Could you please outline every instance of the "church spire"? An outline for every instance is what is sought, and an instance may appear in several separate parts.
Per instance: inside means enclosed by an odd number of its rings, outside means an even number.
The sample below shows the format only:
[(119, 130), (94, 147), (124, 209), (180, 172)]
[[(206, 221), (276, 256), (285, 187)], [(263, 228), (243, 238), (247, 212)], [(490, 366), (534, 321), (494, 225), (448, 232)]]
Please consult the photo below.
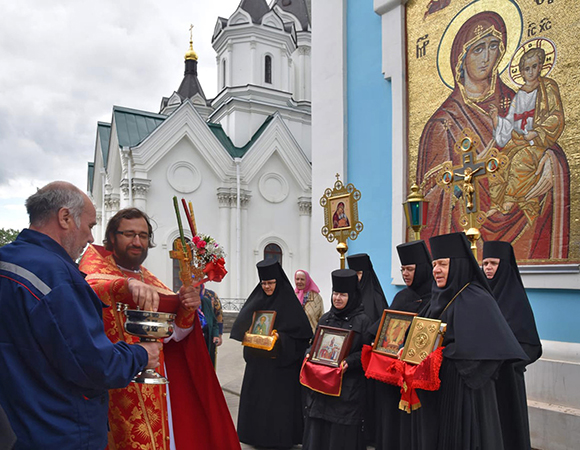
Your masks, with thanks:
[(185, 54), (185, 60), (192, 60), (197, 61), (198, 59), (197, 55), (193, 49), (192, 32), (193, 28), (193, 24), (191, 24), (190, 27), (190, 38), (189, 45), (190, 43), (189, 49)]
[(198, 66), (198, 59), (197, 55), (193, 49), (192, 33), (193, 25), (190, 25), (190, 43), (188, 51), (185, 54), (185, 68), (184, 77), (180, 86), (177, 91), (182, 99), (191, 98), (198, 94), (200, 95), (205, 103), (208, 102), (198, 79), (197, 64)]

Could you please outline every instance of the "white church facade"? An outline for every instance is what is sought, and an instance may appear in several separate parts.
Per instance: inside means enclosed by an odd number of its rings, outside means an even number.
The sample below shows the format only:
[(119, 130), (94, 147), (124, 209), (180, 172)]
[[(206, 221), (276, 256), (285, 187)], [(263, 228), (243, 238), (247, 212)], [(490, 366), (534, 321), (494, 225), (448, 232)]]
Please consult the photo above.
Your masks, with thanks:
[[(98, 221), (94, 241), (102, 242), (107, 221), (120, 209), (132, 205), (145, 211), (153, 221), (156, 246), (150, 250), (146, 265), (170, 287), (176, 278), (175, 265), (167, 255), (178, 232), (172, 197), (192, 201), (198, 232), (213, 237), (226, 251), (226, 268), (229, 273), (220, 284), (210, 286), (224, 301), (226, 307), (237, 305), (249, 294), (257, 282), (256, 263), (266, 257), (278, 258), (288, 275), (299, 269), (309, 269), (312, 189), (311, 154), (310, 22), (307, 1), (275, 1), (269, 6), (265, 0), (244, 0), (228, 19), (218, 18), (212, 39), (218, 67), (218, 95), (207, 100), (197, 77), (197, 58), (191, 43), (185, 58), (185, 74), (179, 89), (162, 101), (159, 113), (114, 106), (111, 123), (98, 122), (94, 161), (89, 163), (88, 190), (97, 209)], [(185, 226), (186, 237), (192, 236)]]

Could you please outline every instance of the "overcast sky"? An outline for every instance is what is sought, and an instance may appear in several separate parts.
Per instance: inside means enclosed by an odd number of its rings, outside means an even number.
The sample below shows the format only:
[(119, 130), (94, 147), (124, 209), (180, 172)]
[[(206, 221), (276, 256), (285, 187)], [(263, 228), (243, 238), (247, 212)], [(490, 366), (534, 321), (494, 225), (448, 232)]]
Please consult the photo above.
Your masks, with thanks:
[(207, 98), (213, 98), (217, 92), (216, 58), (210, 41), (218, 15), (228, 18), (236, 9), (241, 0), (103, 0), (92, 2), (81, 0), (21, 0), (3, 2), (0, 14), (0, 228), (23, 228), (29, 225), (23, 201), (38, 188), (57, 179), (70, 181), (85, 191), (87, 183), (87, 162), (93, 160), (97, 121), (110, 122), (113, 105), (158, 112), (162, 97), (171, 95), (179, 86), (183, 77), (185, 53), (189, 45), (189, 25), (194, 23), (193, 46), (199, 58), (198, 74)]

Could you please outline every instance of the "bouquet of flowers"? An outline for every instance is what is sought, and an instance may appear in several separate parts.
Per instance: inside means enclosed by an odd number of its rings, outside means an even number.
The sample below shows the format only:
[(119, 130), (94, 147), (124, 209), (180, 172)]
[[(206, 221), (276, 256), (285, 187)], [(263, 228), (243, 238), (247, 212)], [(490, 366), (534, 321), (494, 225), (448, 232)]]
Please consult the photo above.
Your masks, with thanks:
[(179, 231), (179, 236), (174, 243), (174, 250), (170, 251), (170, 257), (179, 260), (180, 269), (179, 276), (182, 282), (186, 286), (192, 285), (192, 277), (199, 281), (194, 286), (198, 286), (208, 281), (220, 282), (227, 273), (225, 266), (225, 253), (216, 241), (210, 236), (197, 233), (193, 213), (193, 205), (189, 202), (189, 208), (184, 198), (182, 201), (188, 223), (193, 236), (192, 242), (185, 239), (181, 218), (178, 199), (174, 195), (173, 200)]
[[(222, 247), (211, 236), (202, 234), (196, 234), (193, 238), (190, 244), (192, 248), (193, 259), (192, 263), (195, 272), (198, 272), (200, 277), (203, 273), (208, 281), (220, 282), (227, 273), (225, 269), (225, 253)], [(196, 278), (199, 276), (196, 274)]]

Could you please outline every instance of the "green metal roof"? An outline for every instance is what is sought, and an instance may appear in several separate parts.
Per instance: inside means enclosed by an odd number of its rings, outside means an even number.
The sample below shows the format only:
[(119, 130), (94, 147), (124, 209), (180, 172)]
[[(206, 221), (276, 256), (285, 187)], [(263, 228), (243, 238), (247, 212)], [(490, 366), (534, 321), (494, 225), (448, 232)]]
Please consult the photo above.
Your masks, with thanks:
[(210, 129), (232, 158), (240, 158), (244, 156), (247, 151), (248, 151), (261, 135), (267, 126), (273, 118), (273, 115), (267, 117), (265, 121), (244, 146), (240, 147), (235, 146), (225, 132), (220, 124), (213, 123), (209, 122), (207, 123)]
[(101, 149), (103, 164), (106, 170), (108, 163), (108, 158), (109, 146), (111, 130), (111, 124), (103, 122), (98, 122), (97, 132), (100, 139), (101, 145)]
[(123, 147), (130, 146), (135, 146), (139, 144), (157, 128), (168, 116), (123, 107), (113, 106), (113, 117), (116, 124), (117, 134), (119, 145)]

